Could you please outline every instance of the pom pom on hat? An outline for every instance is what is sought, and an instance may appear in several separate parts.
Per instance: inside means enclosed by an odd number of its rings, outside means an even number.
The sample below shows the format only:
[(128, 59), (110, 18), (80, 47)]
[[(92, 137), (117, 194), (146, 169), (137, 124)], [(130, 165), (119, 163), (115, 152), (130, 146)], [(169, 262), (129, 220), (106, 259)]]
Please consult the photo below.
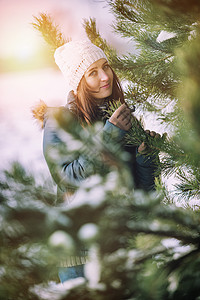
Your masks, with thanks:
[(99, 59), (103, 58), (108, 59), (102, 49), (98, 47), (93, 44), (87, 39), (83, 40), (79, 40), (71, 41), (56, 49), (54, 56), (56, 63), (60, 69), (68, 83), (71, 89), (76, 93), (79, 84), (85, 72), (90, 66), (92, 64)]

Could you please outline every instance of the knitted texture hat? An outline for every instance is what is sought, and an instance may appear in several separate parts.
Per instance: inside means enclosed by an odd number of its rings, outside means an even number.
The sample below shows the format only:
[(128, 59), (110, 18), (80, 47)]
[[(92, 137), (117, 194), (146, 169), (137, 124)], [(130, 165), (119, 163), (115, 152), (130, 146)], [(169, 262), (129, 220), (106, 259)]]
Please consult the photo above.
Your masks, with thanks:
[(71, 41), (56, 49), (54, 56), (56, 63), (60, 69), (68, 83), (71, 89), (76, 93), (79, 84), (85, 72), (90, 66), (92, 64), (99, 59), (104, 58), (107, 60), (107, 58), (103, 50), (93, 44), (88, 40), (83, 40), (79, 41)]

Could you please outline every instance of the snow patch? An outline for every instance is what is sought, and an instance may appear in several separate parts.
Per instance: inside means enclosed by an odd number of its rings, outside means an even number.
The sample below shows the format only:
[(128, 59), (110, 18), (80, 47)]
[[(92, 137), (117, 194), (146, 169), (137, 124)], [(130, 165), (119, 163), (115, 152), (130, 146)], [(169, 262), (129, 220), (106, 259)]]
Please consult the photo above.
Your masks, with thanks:
[(169, 32), (162, 30), (158, 36), (156, 40), (158, 43), (162, 42), (169, 39), (173, 38), (177, 36), (177, 34), (172, 32)]

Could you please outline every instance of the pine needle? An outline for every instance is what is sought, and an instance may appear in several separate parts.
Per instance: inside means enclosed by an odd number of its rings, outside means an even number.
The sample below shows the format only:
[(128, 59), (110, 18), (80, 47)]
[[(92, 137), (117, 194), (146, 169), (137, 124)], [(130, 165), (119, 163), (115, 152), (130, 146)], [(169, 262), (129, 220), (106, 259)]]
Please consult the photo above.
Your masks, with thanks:
[(56, 49), (64, 44), (70, 40), (71, 39), (65, 39), (58, 26), (53, 24), (53, 20), (51, 16), (44, 13), (40, 13), (39, 16), (39, 17), (34, 16), (35, 22), (31, 23), (35, 29), (39, 31), (42, 35), (44, 39), (51, 47), (54, 52)]
[[(145, 131), (141, 123), (138, 119), (133, 116), (131, 120), (132, 122), (132, 126), (127, 135), (126, 136), (126, 140), (127, 144), (131, 144), (137, 146), (138, 146), (143, 142), (145, 142), (147, 146), (151, 148), (154, 146), (154, 149), (159, 150), (155, 148), (155, 142), (157, 147), (158, 138), (156, 140), (152, 137), (146, 132)], [(108, 115), (111, 116), (115, 111), (117, 109), (121, 106), (121, 102), (118, 100), (119, 101), (115, 101), (109, 104), (109, 107), (105, 110)], [(164, 138), (165, 137), (162, 137), (158, 140), (161, 141), (163, 144)]]
[(40, 102), (34, 106), (31, 110), (32, 114), (33, 114), (33, 118), (37, 120), (41, 128), (43, 129), (44, 125), (44, 118), (47, 111), (47, 107), (48, 108), (45, 102), (41, 100), (40, 101)]

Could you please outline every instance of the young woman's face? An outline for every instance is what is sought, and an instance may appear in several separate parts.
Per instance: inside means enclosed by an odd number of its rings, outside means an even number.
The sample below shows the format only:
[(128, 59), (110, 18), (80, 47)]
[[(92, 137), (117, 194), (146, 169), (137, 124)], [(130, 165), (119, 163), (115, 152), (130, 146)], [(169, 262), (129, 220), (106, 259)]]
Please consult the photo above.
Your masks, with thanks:
[(113, 73), (106, 59), (102, 58), (92, 64), (87, 70), (84, 75), (85, 77), (86, 82), (90, 90), (91, 95), (95, 98), (98, 99), (102, 99), (107, 97), (111, 95), (112, 94), (113, 82)]

